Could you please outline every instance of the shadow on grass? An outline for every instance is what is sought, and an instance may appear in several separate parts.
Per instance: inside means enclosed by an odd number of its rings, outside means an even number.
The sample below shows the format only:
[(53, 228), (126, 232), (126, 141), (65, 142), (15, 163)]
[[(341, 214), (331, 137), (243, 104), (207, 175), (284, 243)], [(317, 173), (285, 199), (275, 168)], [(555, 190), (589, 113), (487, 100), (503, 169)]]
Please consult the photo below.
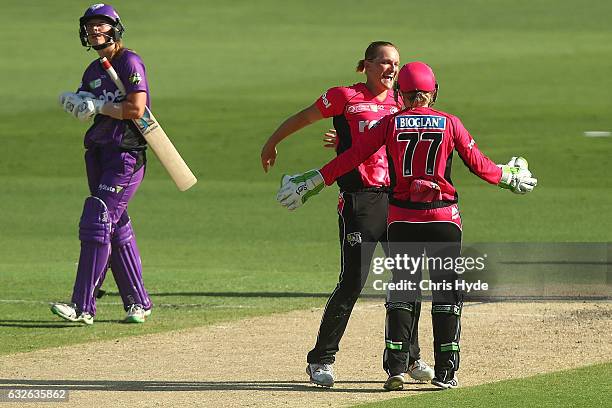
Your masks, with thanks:
[[(289, 292), (157, 292), (159, 293), (149, 292), (149, 295), (155, 297), (219, 297), (242, 298), (322, 298), (326, 299), (331, 295), (331, 291), (327, 293)], [(362, 294), (360, 298), (384, 298), (384, 295), (370, 294)], [(106, 295), (115, 296), (119, 296), (119, 292), (105, 292)]]
[[(332, 292), (328, 293), (288, 292), (157, 292), (159, 293), (151, 292), (148, 294), (153, 297), (209, 297), (232, 298), (317, 298), (328, 299)], [(469, 294), (465, 297), (464, 302), (490, 303), (495, 302), (522, 302), (586, 301), (592, 301), (596, 302), (612, 300), (611, 296), (603, 295), (498, 295), (480, 295)], [(385, 293), (376, 294), (366, 293), (362, 293), (359, 297), (362, 299), (385, 299)], [(118, 292), (104, 292), (98, 298), (105, 296), (119, 296)], [(431, 295), (423, 294), (422, 301), (429, 302), (432, 300)]]
[[(46, 320), (0, 320), (0, 327), (8, 327), (31, 328), (72, 328), (82, 326), (88, 326), (82, 323), (74, 322), (61, 322)], [(96, 320), (95, 323), (123, 323), (123, 320)]]
[[(279, 391), (351, 393), (383, 393), (388, 392), (382, 389), (382, 381), (337, 381), (336, 383), (339, 387), (329, 389), (315, 386), (303, 381), (122, 381), (100, 380), (34, 380), (0, 379), (0, 389), (41, 389), (56, 389), (98, 391), (158, 392), (187, 391), (222, 391), (226, 390)], [(360, 388), (350, 387), (350, 384), (372, 384), (372, 388)], [(408, 391), (428, 391), (437, 390), (437, 388), (415, 388), (411, 387)]]

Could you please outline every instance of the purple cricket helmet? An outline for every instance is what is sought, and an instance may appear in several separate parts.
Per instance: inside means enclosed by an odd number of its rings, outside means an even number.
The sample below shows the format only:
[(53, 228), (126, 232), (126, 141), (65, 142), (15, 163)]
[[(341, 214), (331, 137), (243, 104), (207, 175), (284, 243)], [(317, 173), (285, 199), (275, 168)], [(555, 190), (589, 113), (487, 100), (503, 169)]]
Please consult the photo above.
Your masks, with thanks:
[(112, 27), (111, 35), (107, 35), (107, 41), (102, 45), (93, 47), (95, 49), (102, 49), (117, 41), (121, 40), (123, 34), (125, 29), (116, 10), (111, 5), (99, 3), (90, 6), (79, 20), (79, 33), (81, 42), (84, 47), (91, 47), (89, 42), (88, 35), (85, 25), (87, 21), (93, 18), (101, 18), (107, 20)]

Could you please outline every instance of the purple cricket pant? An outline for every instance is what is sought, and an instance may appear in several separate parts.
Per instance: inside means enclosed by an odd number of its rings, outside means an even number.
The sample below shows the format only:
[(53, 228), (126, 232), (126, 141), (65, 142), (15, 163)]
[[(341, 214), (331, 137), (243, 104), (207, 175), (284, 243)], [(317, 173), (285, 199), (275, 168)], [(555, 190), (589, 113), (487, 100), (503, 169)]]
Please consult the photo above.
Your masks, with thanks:
[(144, 152), (136, 151), (125, 151), (111, 145), (90, 147), (85, 154), (86, 169), (91, 196), (86, 198), (79, 226), (79, 237), (81, 241), (81, 249), (76, 279), (73, 291), (72, 300), (78, 310), (96, 315), (95, 293), (104, 280), (107, 268), (110, 265), (126, 310), (132, 304), (140, 304), (146, 309), (150, 309), (152, 305), (143, 283), (141, 261), (135, 237), (127, 211), (127, 206), (143, 179), (145, 171), (145, 159)]

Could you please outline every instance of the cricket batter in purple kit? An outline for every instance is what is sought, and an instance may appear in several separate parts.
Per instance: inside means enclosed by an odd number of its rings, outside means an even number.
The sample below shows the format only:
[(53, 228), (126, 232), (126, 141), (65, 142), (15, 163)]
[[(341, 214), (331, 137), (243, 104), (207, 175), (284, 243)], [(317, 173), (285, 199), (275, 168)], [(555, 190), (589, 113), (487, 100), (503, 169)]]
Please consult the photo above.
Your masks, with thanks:
[(97, 59), (88, 66), (83, 75), (81, 84), (76, 93), (66, 92), (60, 95), (60, 104), (67, 113), (82, 121), (94, 121), (84, 136), (85, 160), (90, 196), (85, 199), (79, 226), (81, 250), (71, 303), (58, 303), (51, 305), (52, 312), (66, 320), (92, 325), (96, 311), (96, 293), (102, 284), (108, 267), (110, 266), (127, 313), (126, 322), (143, 323), (151, 311), (152, 303), (144, 287), (141, 260), (127, 207), (144, 177), (146, 160), (145, 153), (146, 143), (130, 119), (140, 118), (149, 104), (149, 92), (144, 64), (138, 54), (123, 47), (122, 38), (124, 28), (118, 14), (110, 5), (94, 4), (88, 8), (79, 20), (80, 39), (83, 46), (94, 49), (102, 57), (106, 57), (114, 67), (126, 89), (126, 97), (122, 95)]

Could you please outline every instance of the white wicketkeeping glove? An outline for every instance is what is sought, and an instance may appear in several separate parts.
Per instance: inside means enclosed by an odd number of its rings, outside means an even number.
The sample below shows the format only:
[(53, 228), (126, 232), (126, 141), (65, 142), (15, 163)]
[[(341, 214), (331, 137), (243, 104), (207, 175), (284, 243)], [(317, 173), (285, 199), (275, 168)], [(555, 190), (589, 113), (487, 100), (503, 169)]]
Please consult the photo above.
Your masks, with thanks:
[(502, 170), (502, 176), (498, 185), (503, 188), (510, 189), (513, 193), (520, 194), (525, 194), (531, 192), (537, 184), (537, 178), (532, 177), (532, 173), (528, 170), (528, 165), (527, 160), (522, 157), (512, 157), (508, 164), (504, 165), (498, 165)]
[(77, 119), (84, 122), (89, 120), (93, 118), (97, 114), (99, 114), (102, 107), (105, 103), (105, 101), (89, 97), (84, 97), (82, 101), (76, 108), (73, 113)]
[(277, 201), (289, 210), (295, 210), (307, 201), (311, 197), (319, 193), (325, 186), (323, 177), (317, 169), (292, 176), (284, 175), (281, 180), (281, 186), (277, 194)]
[(521, 169), (528, 169), (528, 163), (526, 159), (522, 157), (517, 157), (515, 156), (511, 158), (511, 159), (507, 164), (508, 166), (513, 167), (517, 167)]
[(63, 92), (59, 97), (59, 102), (62, 106), (65, 111), (70, 114), (75, 115), (75, 111), (77, 106), (82, 102), (82, 98), (78, 95), (72, 92)]

